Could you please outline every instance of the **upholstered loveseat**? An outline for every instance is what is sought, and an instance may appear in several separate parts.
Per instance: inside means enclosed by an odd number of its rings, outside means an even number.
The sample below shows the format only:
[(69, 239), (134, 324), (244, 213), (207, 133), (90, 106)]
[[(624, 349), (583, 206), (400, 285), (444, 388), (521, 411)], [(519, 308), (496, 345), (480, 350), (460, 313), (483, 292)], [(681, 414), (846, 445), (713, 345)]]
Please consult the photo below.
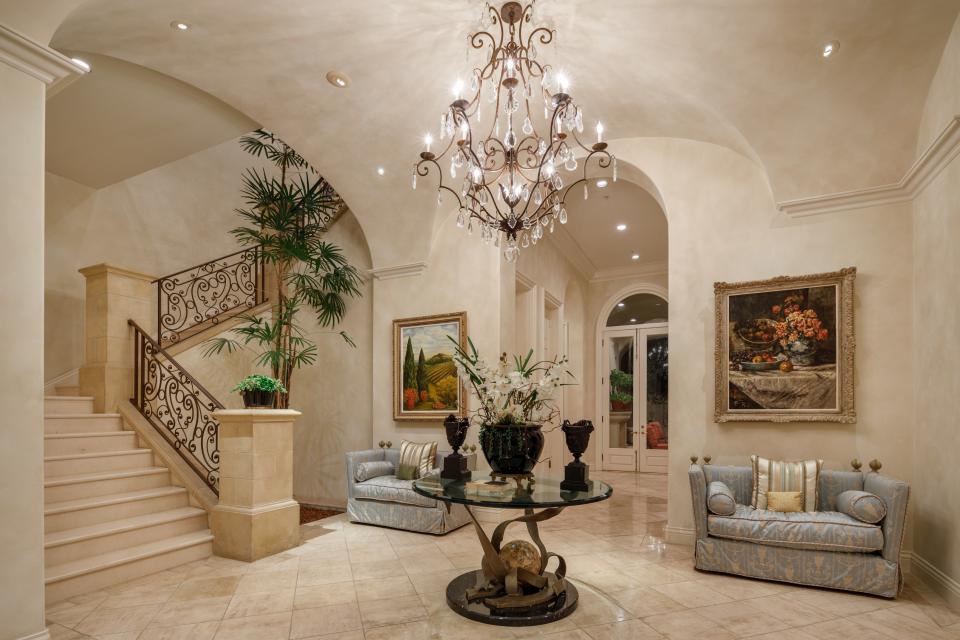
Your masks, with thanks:
[[(469, 515), (462, 505), (452, 505), (449, 511), (444, 504), (416, 493), (412, 489), (413, 480), (403, 480), (396, 477), (395, 472), (399, 465), (400, 453), (398, 449), (374, 449), (346, 453), (347, 513), (350, 521), (432, 534), (445, 534), (470, 522)], [(380, 465), (382, 469), (393, 468), (389, 474), (364, 478), (363, 468), (358, 476), (358, 467), (364, 463), (388, 463), (389, 467)], [(436, 461), (450, 452), (438, 452), (431, 473), (440, 473)]]
[[(818, 486), (817, 511), (785, 513), (751, 508), (753, 472), (750, 467), (694, 465), (689, 470), (696, 535), (695, 564), (697, 569), (792, 583), (868, 593), (890, 598), (896, 597), (902, 582), (900, 558), (909, 490), (909, 484), (872, 472), (821, 470)], [(861, 491), (876, 495), (882, 502), (878, 523), (866, 522), (840, 511), (837, 502), (843, 492)], [(708, 510), (708, 486), (713, 493), (725, 489), (716, 482), (725, 484), (734, 501), (725, 515), (718, 515)], [(858, 494), (846, 493), (841, 501), (845, 503)]]

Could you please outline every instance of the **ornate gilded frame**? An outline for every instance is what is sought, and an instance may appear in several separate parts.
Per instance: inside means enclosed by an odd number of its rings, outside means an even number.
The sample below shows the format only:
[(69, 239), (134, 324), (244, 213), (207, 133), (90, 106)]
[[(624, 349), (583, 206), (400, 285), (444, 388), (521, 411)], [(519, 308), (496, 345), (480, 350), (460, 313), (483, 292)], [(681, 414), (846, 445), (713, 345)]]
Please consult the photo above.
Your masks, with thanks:
[(398, 319), (393, 320), (393, 374), (392, 378), (393, 392), (393, 420), (398, 421), (415, 421), (419, 422), (432, 421), (443, 421), (451, 412), (461, 416), (466, 412), (467, 406), (466, 402), (467, 396), (466, 389), (463, 383), (459, 381), (459, 405), (456, 411), (446, 410), (440, 411), (436, 410), (423, 412), (406, 412), (401, 409), (402, 393), (399, 387), (401, 376), (401, 369), (403, 356), (400, 352), (400, 337), (402, 328), (455, 322), (459, 322), (459, 345), (465, 345), (467, 340), (467, 315), (466, 311)]
[[(855, 343), (854, 318), (854, 284), (857, 268), (850, 267), (833, 272), (793, 277), (783, 276), (762, 280), (734, 283), (718, 282), (714, 283), (715, 303), (715, 378), (714, 421), (718, 423), (727, 422), (827, 422), (856, 423), (854, 379)], [(834, 286), (838, 287), (837, 302), (837, 339), (838, 408), (830, 411), (812, 410), (732, 410), (728, 409), (729, 395), (729, 298), (732, 293), (736, 295), (817, 286)]]

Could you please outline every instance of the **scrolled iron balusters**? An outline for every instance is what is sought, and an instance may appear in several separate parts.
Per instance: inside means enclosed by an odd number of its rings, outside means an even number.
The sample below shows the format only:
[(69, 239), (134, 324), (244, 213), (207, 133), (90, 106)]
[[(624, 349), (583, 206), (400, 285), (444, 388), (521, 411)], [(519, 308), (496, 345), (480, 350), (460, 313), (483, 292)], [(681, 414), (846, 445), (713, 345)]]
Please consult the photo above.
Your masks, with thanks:
[(139, 411), (166, 439), (216, 493), (219, 488), (219, 475), (218, 424), (213, 413), (225, 407), (215, 398), (137, 325), (131, 322), (135, 330), (135, 395), (132, 402)]
[(224, 315), (252, 308), (265, 301), (264, 270), (259, 247), (252, 247), (156, 280), (158, 300), (158, 338), (161, 345), (176, 343), (192, 328), (205, 323), (217, 324)]

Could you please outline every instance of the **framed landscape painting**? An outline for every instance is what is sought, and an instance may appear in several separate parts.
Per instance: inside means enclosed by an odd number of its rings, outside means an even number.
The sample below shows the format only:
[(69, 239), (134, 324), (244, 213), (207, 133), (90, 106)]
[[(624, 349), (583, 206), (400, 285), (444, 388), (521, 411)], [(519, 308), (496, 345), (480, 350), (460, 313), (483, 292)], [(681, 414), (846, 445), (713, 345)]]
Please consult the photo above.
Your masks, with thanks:
[(462, 415), (465, 410), (465, 390), (459, 381), (455, 364), (453, 360), (454, 348), (450, 338), (462, 346), (466, 341), (466, 311), (448, 314), (393, 320), (393, 400), (395, 420), (420, 421), (443, 420), (450, 414)]
[(828, 422), (856, 422), (854, 398), (854, 284), (856, 269), (851, 267), (836, 272), (738, 283), (715, 283), (715, 421)]

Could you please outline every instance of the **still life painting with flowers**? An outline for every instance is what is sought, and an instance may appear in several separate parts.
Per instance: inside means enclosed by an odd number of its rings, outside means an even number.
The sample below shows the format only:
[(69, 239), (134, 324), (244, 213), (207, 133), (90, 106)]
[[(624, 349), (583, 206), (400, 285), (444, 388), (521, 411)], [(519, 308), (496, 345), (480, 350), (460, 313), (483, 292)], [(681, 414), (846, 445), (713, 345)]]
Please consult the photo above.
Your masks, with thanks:
[(716, 398), (715, 417), (718, 422), (742, 420), (853, 422), (855, 416), (853, 402), (853, 284), (856, 270), (849, 268), (837, 272), (796, 277), (780, 277), (762, 281), (715, 284), (717, 328), (716, 355)]

